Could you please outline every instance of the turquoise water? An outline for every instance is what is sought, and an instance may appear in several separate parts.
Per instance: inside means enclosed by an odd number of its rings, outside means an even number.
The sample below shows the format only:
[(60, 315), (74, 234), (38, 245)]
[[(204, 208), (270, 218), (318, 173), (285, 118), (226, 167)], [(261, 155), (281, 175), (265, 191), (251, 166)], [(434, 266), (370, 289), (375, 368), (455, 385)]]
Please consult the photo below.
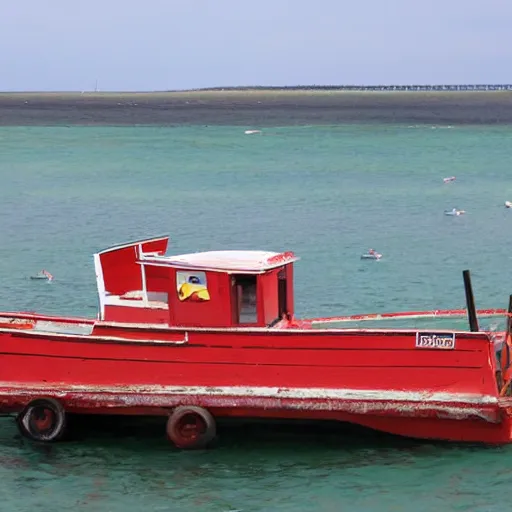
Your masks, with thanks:
[[(296, 266), (296, 308), (298, 316), (322, 316), (418, 309), (459, 308), (464, 306), (462, 270), (470, 268), (478, 308), (506, 307), (512, 290), (511, 265), (512, 212), (502, 205), (512, 198), (512, 172), (510, 166), (511, 127), (364, 126), (269, 127), (260, 135), (246, 136), (240, 127), (5, 127), (0, 129), (0, 309), (94, 316), (97, 308), (92, 253), (116, 243), (164, 233), (171, 234), (170, 252), (241, 248), (295, 251), (302, 259)], [(483, 448), (366, 437), (359, 440), (340, 434), (323, 435), (299, 427), (291, 436), (262, 434), (259, 428), (249, 436), (228, 428), (217, 449), (194, 453), (176, 452), (162, 436), (163, 428), (122, 431), (96, 428), (80, 439), (46, 448), (19, 439), (12, 418), (0, 419), (0, 511), (47, 510), (49, 505), (80, 510), (210, 510), (214, 511), (293, 510), (484, 510), (506, 509), (512, 448)], [(53, 283), (29, 281), (28, 277), (44, 267), (56, 276)], [(371, 247), (384, 254), (382, 261), (360, 261), (360, 254)], [(468, 212), (462, 217), (445, 217), (442, 212), (455, 206)], [(443, 177), (457, 175), (455, 183), (443, 184)]]

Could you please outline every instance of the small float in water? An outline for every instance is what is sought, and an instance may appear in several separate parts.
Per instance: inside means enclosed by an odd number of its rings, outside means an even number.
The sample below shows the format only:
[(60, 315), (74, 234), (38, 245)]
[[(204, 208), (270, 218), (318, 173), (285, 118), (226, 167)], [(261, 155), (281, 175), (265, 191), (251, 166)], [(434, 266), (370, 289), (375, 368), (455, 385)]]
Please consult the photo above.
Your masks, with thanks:
[(49, 273), (49, 272), (45, 270), (41, 270), (41, 271), (36, 274), (37, 275), (30, 276), (30, 279), (35, 280), (41, 280), (52, 281), (53, 279), (53, 275)]
[(456, 177), (454, 176), (450, 176), (452, 177), (447, 177), (443, 179), (443, 182), (446, 183), (452, 182), (456, 180)]
[(508, 208), (512, 208), (512, 202), (508, 201), (505, 201), (505, 207)]
[(366, 253), (361, 255), (361, 259), (379, 260), (382, 258), (382, 254), (378, 253), (374, 250), (372, 249), (368, 249), (370, 250)]
[(260, 134), (262, 133), (261, 130), (246, 130), (244, 133), (247, 135), (256, 134)]
[(466, 213), (464, 210), (459, 210), (455, 208), (451, 209), (453, 210), (446, 210), (444, 211), (444, 215), (449, 216), (458, 216), (462, 215)]

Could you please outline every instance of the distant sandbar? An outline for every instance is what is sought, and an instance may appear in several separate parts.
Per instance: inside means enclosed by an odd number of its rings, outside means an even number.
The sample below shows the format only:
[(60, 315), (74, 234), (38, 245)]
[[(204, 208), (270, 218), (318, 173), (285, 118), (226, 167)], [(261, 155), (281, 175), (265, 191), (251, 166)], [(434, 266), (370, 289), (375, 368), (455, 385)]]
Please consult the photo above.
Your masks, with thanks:
[(512, 124), (512, 91), (357, 91), (338, 89), (314, 89), (272, 88), (236, 89), (211, 89), (190, 91), (150, 92), (0, 92), (0, 125), (234, 125), (258, 127), (314, 124), (325, 125), (348, 123), (471, 124)]

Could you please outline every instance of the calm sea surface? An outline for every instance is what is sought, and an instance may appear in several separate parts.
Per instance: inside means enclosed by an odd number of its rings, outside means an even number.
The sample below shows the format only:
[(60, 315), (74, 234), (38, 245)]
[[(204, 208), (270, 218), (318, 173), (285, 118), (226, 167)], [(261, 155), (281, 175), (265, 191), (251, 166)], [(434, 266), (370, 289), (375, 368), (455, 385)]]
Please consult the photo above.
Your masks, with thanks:
[[(244, 127), (0, 127), (0, 309), (95, 316), (97, 304), (92, 253), (119, 242), (167, 233), (171, 235), (170, 252), (242, 248), (295, 251), (303, 258), (296, 266), (296, 307), (299, 317), (421, 309), (464, 307), (462, 269), (471, 269), (477, 307), (506, 307), (512, 288), (512, 211), (504, 208), (504, 200), (512, 200), (512, 127), (366, 125), (273, 127), (258, 135), (244, 135)], [(314, 511), (505, 510), (509, 507), (512, 447), (492, 448), (415, 441), (302, 427), (291, 430), (225, 427), (216, 449), (193, 453), (174, 450), (163, 436), (163, 426), (101, 424), (86, 429), (76, 440), (43, 448), (19, 438), (12, 418), (0, 418), (0, 511), (76, 510), (85, 511)], [(44, 267), (56, 276), (53, 283), (29, 281), (28, 277)], [(360, 254), (372, 247), (385, 255), (380, 262), (360, 261)], [(444, 217), (443, 210), (455, 207), (468, 211), (461, 217)], [(443, 177), (456, 175), (455, 183), (443, 184)]]

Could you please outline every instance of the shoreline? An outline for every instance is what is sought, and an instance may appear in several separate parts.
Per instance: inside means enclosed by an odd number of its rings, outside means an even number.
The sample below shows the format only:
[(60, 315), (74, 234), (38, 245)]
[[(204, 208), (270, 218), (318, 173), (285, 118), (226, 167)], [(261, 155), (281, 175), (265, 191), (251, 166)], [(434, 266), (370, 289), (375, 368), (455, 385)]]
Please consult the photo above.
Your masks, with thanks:
[(0, 126), (85, 125), (228, 125), (265, 127), (283, 125), (326, 125), (350, 123), (439, 124), (484, 124), (495, 125), (512, 124), (512, 91), (403, 91), (269, 88), (237, 89), (207, 89), (186, 91), (150, 92), (0, 92)]

